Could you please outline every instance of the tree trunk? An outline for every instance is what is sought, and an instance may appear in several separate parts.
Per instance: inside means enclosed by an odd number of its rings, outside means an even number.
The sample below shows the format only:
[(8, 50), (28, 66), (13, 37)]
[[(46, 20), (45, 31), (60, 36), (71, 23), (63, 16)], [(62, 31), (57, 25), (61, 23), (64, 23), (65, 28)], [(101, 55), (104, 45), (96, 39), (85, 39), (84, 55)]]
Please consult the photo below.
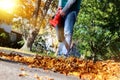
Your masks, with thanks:
[[(39, 32), (40, 28), (41, 27), (37, 27), (37, 20), (39, 13), (40, 8), (41, 0), (36, 0), (35, 5), (35, 9), (33, 13), (32, 20), (33, 21), (31, 21), (34, 26), (34, 28), (31, 28), (30, 32), (29, 30), (29, 34), (26, 40), (25, 41), (24, 39), (25, 43), (21, 49), (23, 50), (30, 51), (32, 50), (32, 44), (33, 44), (35, 39)], [(42, 12), (42, 15), (39, 23), (41, 24), (38, 26), (41, 26), (44, 19), (46, 15), (49, 8), (48, 6), (51, 4), (52, 0), (47, 0), (45, 3), (44, 10), (43, 8), (44, 12), (43, 14)]]
[(26, 40), (25, 38), (24, 41), (25, 42), (22, 48), (21, 47), (22, 50), (31, 51), (32, 49), (32, 44), (33, 44), (35, 39), (39, 32), (39, 29), (37, 27), (36, 29), (37, 19), (39, 11), (41, 0), (36, 0), (35, 5), (35, 9), (33, 13), (32, 19), (31, 23), (32, 21), (32, 23), (35, 27), (35, 28), (31, 28), (29, 32), (29, 34)]
[(32, 49), (32, 44), (33, 44), (35, 39), (38, 34), (39, 30), (35, 28), (36, 29), (31, 29), (29, 32), (29, 34), (27, 38), (28, 39), (23, 41), (26, 42), (24, 44), (22, 48), (21, 47), (22, 50), (31, 51)]

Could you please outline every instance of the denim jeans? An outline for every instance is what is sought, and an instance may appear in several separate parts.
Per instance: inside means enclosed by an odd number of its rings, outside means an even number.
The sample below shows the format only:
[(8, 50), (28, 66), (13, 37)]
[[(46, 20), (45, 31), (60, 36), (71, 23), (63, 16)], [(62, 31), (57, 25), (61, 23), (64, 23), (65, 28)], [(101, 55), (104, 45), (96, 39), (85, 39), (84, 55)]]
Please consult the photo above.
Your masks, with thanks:
[(58, 48), (58, 54), (57, 52), (58, 55), (67, 54), (68, 50), (67, 51), (66, 47), (64, 43), (64, 40), (66, 40), (66, 41), (70, 47), (71, 45), (72, 38), (73, 32), (73, 30), (76, 19), (78, 12), (76, 11), (72, 11), (68, 12), (64, 17), (62, 17), (61, 25), (57, 25), (56, 28), (56, 32), (59, 43)]

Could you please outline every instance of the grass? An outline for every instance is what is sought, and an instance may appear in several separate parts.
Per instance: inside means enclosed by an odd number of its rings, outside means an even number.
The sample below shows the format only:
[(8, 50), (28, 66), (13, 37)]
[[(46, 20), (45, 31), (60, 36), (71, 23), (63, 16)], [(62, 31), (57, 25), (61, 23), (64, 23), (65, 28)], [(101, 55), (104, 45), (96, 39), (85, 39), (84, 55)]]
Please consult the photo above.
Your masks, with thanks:
[(55, 53), (48, 53), (50, 54), (44, 53), (40, 53), (36, 52), (28, 51), (17, 49), (10, 48), (4, 47), (0, 47), (0, 51), (6, 52), (7, 50), (8, 53), (15, 52), (19, 52), (23, 54), (36, 55), (46, 56), (55, 57), (54, 54)]

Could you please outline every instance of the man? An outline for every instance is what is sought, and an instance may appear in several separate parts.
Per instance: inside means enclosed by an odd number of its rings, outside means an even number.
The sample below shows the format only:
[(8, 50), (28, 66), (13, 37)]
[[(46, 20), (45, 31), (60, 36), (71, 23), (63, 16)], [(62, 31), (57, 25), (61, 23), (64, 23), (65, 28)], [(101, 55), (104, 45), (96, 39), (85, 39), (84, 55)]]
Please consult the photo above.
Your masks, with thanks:
[(54, 21), (58, 24), (56, 25), (54, 25), (56, 29), (58, 39), (60, 43), (59, 42), (58, 50), (57, 54), (60, 55), (69, 56), (71, 53), (70, 54), (71, 50), (72, 47), (71, 46), (72, 41), (73, 29), (76, 19), (78, 13), (80, 9), (80, 6), (81, 0), (59, 0), (58, 9), (57, 13), (55, 17), (56, 19), (57, 17), (57, 21), (59, 22), (56, 22), (56, 20)]

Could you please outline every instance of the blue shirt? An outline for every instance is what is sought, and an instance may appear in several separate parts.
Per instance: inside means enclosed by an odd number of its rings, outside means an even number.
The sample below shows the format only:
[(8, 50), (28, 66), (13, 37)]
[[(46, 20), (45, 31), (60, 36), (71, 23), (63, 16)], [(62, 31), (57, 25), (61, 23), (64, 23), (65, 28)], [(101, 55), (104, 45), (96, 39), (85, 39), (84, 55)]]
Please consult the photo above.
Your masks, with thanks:
[(59, 2), (58, 6), (63, 8), (62, 12), (63, 11), (65, 13), (66, 13), (70, 10), (77, 11), (80, 9), (81, 0), (59, 0)]

